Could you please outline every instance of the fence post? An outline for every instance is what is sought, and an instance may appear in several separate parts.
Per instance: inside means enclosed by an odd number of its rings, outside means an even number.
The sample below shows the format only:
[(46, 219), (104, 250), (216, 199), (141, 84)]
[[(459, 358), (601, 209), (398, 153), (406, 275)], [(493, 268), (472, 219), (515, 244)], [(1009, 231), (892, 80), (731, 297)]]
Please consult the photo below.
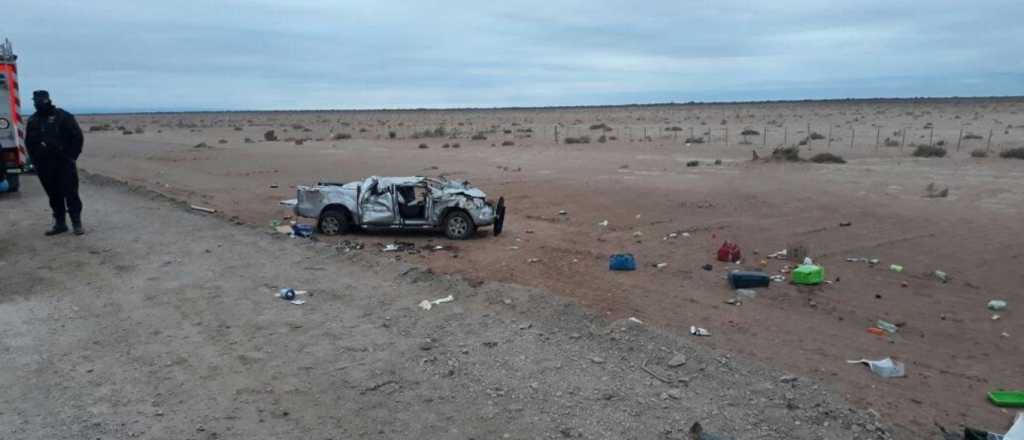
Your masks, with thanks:
[(851, 134), (850, 149), (852, 150), (854, 146), (855, 134), (855, 130), (852, 126), (851, 128)]
[(807, 127), (806, 136), (808, 149), (811, 149), (813, 141), (813, 140), (811, 136), (811, 128), (809, 123), (808, 122)]
[(554, 128), (554, 138), (555, 144), (558, 144), (559, 142), (559, 136), (558, 125), (555, 125)]
[(902, 154), (905, 143), (907, 127), (903, 127), (901, 131), (902, 133), (902, 137), (900, 147), (900, 151)]
[(832, 141), (832, 124), (829, 124), (828, 138), (827, 143), (827, 149), (830, 150)]
[(687, 139), (693, 139), (694, 131), (692, 125), (689, 129), (689, 138)]
[(933, 145), (933, 141), (934, 127), (933, 125), (930, 129), (929, 143), (929, 147), (932, 147)]
[(880, 127), (876, 127), (876, 152), (878, 151), (880, 140)]
[(960, 130), (960, 132), (958, 136), (958, 141), (956, 151), (958, 152), (960, 151), (963, 134), (963, 127), (961, 127)]
[(988, 138), (986, 150), (988, 152), (990, 152), (991, 148), (991, 138), (992, 140), (993, 129), (990, 129), (990, 132)]
[(785, 147), (788, 143), (788, 126), (784, 126), (784, 138), (783, 147)]
[(723, 128), (724, 136), (724, 140), (726, 148), (727, 147), (729, 146), (728, 137), (728, 128)]
[(766, 140), (768, 128), (765, 126), (762, 135), (763, 133), (763, 146), (766, 146)]

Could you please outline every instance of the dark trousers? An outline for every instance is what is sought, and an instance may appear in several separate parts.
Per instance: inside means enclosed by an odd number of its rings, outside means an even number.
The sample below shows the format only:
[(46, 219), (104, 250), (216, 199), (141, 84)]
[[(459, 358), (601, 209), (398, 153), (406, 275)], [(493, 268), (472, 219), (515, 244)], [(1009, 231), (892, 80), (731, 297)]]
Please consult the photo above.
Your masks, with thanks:
[(69, 214), (73, 222), (80, 222), (82, 205), (78, 192), (79, 185), (76, 162), (62, 158), (53, 158), (35, 163), (36, 171), (49, 200), (53, 215), (58, 222), (63, 222), (66, 214)]

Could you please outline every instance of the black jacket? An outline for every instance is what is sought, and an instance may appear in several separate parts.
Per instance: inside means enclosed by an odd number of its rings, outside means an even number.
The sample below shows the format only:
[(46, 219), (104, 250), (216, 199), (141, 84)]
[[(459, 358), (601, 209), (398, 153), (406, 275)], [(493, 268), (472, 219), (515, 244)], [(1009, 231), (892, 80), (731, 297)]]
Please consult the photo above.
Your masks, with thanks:
[(84, 140), (82, 132), (73, 115), (59, 108), (54, 108), (49, 112), (45, 114), (37, 112), (30, 117), (26, 129), (26, 146), (33, 161), (37, 162), (53, 158), (62, 157), (72, 161), (76, 161), (82, 151)]

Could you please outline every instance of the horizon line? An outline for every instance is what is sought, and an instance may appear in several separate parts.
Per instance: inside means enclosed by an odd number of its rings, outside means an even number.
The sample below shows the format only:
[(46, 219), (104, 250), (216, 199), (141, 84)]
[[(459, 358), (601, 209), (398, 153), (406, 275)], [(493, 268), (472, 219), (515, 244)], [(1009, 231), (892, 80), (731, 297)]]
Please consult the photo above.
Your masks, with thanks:
[(663, 107), (682, 106), (763, 104), (824, 103), (865, 103), (931, 101), (958, 101), (989, 100), (1008, 101), (1024, 99), (1024, 95), (999, 95), (993, 96), (896, 97), (848, 98), (819, 98), (739, 101), (701, 101), (612, 104), (530, 106), (458, 107), (421, 107), (369, 108), (359, 109), (355, 108), (317, 109), (280, 109), (276, 110), (260, 109), (239, 110), (235, 109), (150, 110), (106, 111), (90, 111), (78, 113), (83, 116), (122, 115), (154, 115), (192, 113), (288, 113), (305, 112), (316, 113), (361, 112), (417, 112), (440, 111), (486, 111), (583, 109)]

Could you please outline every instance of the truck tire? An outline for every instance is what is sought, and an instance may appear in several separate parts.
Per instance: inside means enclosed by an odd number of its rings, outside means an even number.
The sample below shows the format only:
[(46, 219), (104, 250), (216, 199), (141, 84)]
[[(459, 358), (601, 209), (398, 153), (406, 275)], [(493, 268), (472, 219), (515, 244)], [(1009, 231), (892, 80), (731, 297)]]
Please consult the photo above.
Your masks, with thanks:
[(476, 227), (467, 213), (463, 211), (453, 211), (447, 215), (443, 224), (445, 234), (449, 239), (456, 240), (464, 240), (472, 237), (476, 231)]
[(20, 188), (20, 174), (7, 174), (7, 181), (9, 185), (9, 192), (18, 192)]
[(318, 224), (318, 228), (321, 234), (331, 236), (344, 234), (349, 232), (351, 228), (351, 218), (348, 212), (342, 209), (333, 208), (325, 210), (321, 215)]
[(504, 224), (506, 207), (505, 206), (504, 198), (500, 197), (498, 201), (495, 209), (496, 213), (495, 222), (493, 228), (493, 235), (496, 236), (500, 235), (502, 233)]

